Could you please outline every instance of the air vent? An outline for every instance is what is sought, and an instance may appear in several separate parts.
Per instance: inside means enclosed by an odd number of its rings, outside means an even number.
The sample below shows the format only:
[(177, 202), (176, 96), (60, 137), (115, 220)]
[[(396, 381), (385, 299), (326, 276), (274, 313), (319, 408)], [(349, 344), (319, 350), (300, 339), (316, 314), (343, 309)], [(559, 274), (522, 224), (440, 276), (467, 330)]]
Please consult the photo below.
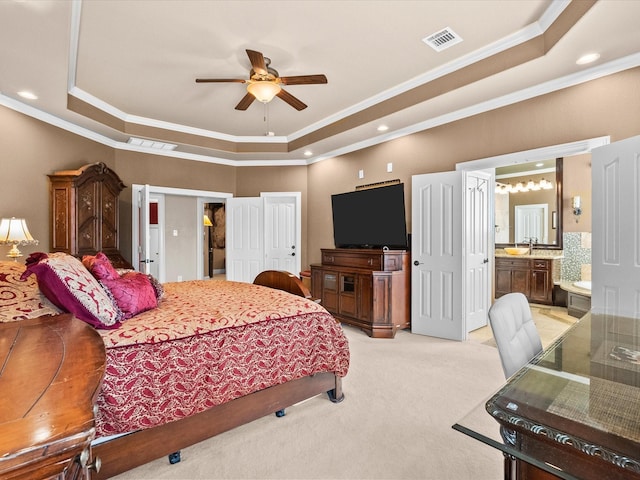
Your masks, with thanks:
[(143, 139), (132, 137), (130, 137), (127, 143), (131, 144), (131, 145), (159, 150), (163, 150), (167, 151), (174, 150), (178, 145), (161, 142), (150, 140)]
[(447, 27), (437, 32), (422, 39), (422, 41), (431, 47), (436, 51), (439, 52), (456, 44), (462, 42), (463, 39), (458, 35), (457, 35), (451, 28)]

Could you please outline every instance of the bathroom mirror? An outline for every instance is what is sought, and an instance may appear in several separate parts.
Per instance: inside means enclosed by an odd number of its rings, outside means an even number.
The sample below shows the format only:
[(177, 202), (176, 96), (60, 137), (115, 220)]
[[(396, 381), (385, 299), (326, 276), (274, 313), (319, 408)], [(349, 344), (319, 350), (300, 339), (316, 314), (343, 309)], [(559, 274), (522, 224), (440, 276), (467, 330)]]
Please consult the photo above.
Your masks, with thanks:
[(496, 184), (495, 203), (495, 222), (494, 231), (496, 248), (502, 248), (510, 246), (528, 244), (531, 237), (537, 240), (535, 248), (544, 249), (562, 249), (562, 190), (563, 158), (525, 163), (496, 168), (495, 173)]

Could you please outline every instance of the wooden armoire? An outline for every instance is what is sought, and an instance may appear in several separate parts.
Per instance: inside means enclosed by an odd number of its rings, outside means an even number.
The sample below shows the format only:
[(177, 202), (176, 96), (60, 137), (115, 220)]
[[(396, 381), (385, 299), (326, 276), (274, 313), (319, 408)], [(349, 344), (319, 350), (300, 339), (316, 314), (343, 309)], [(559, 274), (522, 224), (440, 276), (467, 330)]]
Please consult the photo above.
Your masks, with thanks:
[(77, 170), (58, 171), (50, 175), (51, 233), (51, 252), (65, 252), (81, 259), (83, 255), (93, 255), (101, 251), (107, 255), (116, 268), (131, 268), (131, 264), (123, 258), (119, 251), (119, 194), (126, 187), (115, 172), (102, 163), (96, 163), (83, 166)]

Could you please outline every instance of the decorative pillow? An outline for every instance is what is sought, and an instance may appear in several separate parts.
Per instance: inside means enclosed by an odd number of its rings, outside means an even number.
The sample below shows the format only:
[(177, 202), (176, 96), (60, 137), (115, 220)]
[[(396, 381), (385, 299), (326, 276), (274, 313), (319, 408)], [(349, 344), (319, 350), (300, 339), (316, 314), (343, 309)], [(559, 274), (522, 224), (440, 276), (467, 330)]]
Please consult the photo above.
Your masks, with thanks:
[(117, 278), (113, 279), (102, 279), (100, 282), (110, 291), (111, 295), (126, 319), (130, 318), (137, 314), (157, 307), (158, 301), (156, 297), (156, 291), (147, 275), (139, 272), (130, 271)]
[[(93, 276), (101, 282), (110, 292), (114, 296), (114, 293), (111, 288), (111, 282), (108, 286), (103, 280), (116, 280), (130, 273), (140, 273), (135, 270), (131, 269), (120, 268), (116, 269), (111, 263), (108, 257), (103, 252), (98, 252), (95, 256), (85, 255), (82, 260), (84, 266), (91, 272)], [(154, 307), (155, 308), (164, 295), (164, 290), (160, 282), (151, 275), (146, 275), (154, 290), (156, 301)], [(115, 302), (122, 308), (117, 296), (113, 298)], [(146, 282), (137, 279), (139, 286)], [(126, 282), (131, 286), (133, 281)], [(125, 318), (131, 318), (126, 315)], [(129, 301), (124, 303), (130, 303)], [(133, 310), (137, 310), (135, 307)]]
[(98, 328), (110, 329), (119, 327), (122, 313), (109, 296), (107, 292), (83, 265), (81, 261), (70, 255), (61, 252), (49, 254), (39, 252), (31, 254), (26, 263), (27, 267), (21, 278), (25, 279), (32, 274), (36, 275), (39, 287), (43, 294), (54, 304), (63, 310), (72, 313), (78, 318)]
[(87, 255), (83, 256), (82, 261), (83, 265), (90, 271), (95, 278), (99, 280), (108, 279), (117, 279), (120, 275), (112, 265), (108, 257), (102, 252), (98, 252), (95, 256), (91, 255)]
[(5, 322), (19, 321), (44, 315), (53, 315), (58, 314), (62, 311), (51, 303), (39, 290), (36, 278), (32, 277), (22, 280), (21, 277), (25, 270), (24, 264), (13, 261), (0, 261), (0, 323)]

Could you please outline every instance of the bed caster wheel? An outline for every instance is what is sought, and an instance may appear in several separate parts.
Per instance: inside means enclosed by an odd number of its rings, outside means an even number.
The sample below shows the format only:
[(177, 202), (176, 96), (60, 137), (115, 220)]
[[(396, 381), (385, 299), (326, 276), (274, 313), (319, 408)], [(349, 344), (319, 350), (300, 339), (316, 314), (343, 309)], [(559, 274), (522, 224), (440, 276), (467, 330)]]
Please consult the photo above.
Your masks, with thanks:
[(276, 417), (280, 418), (285, 416), (285, 411), (286, 410), (282, 409), (275, 412)]
[(334, 403), (339, 403), (343, 401), (344, 399), (344, 395), (342, 392), (339, 397), (336, 394), (336, 390), (334, 389), (326, 392), (330, 401)]
[(178, 451), (168, 455), (169, 463), (171, 464), (175, 464), (181, 461), (181, 455), (180, 451)]

